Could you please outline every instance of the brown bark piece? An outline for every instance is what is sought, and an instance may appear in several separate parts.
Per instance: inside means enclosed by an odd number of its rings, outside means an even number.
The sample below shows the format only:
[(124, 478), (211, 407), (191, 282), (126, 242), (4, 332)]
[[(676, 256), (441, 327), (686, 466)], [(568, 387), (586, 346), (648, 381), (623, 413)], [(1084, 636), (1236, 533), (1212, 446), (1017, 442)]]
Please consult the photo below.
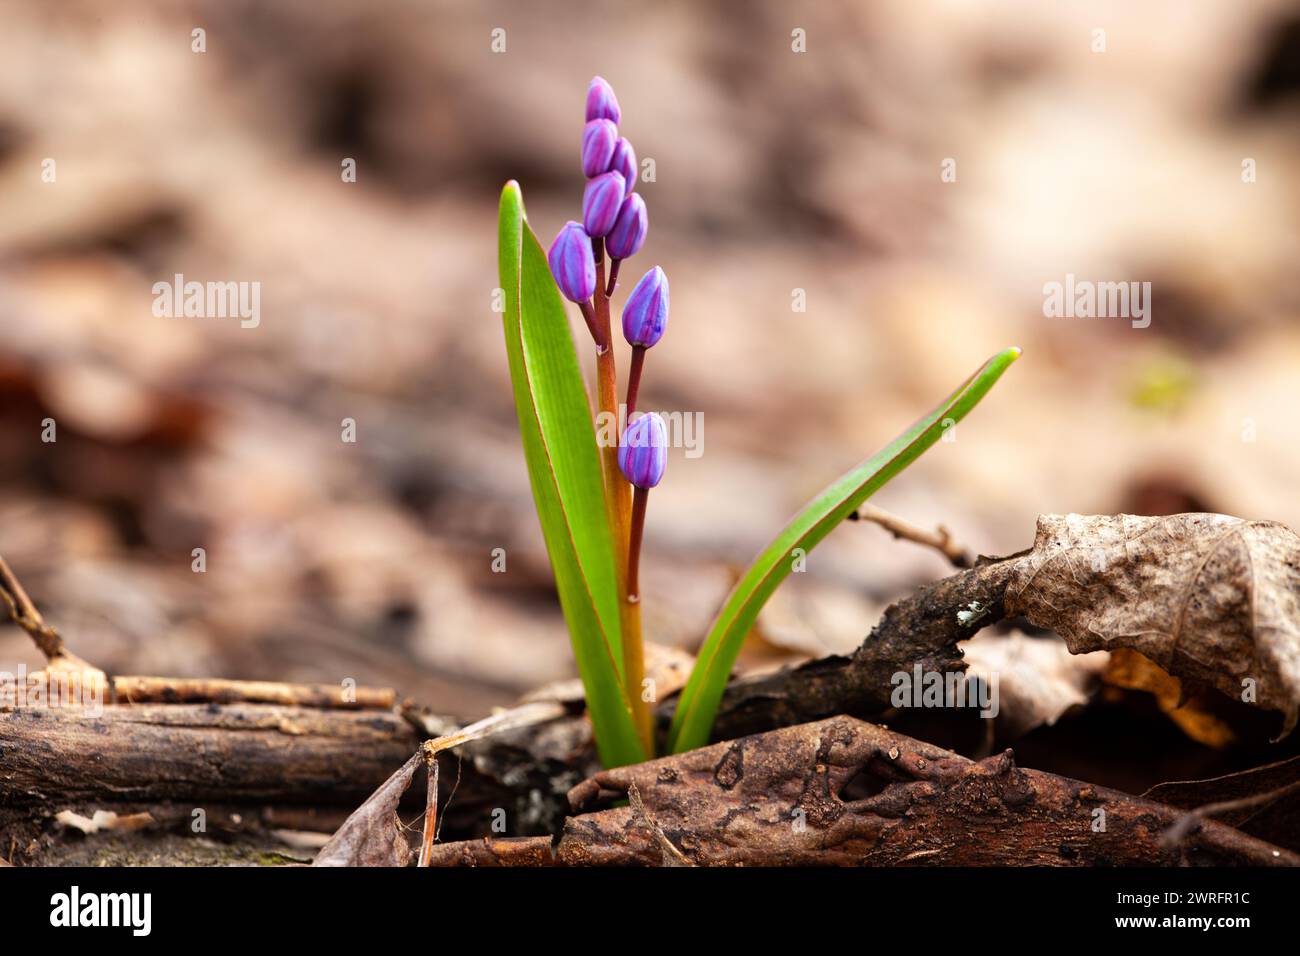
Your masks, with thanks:
[[(1003, 618), (1003, 596), (1015, 566), (1013, 558), (997, 560), (982, 559), (976, 567), (922, 587), (913, 594), (891, 605), (860, 647), (849, 656), (831, 656), (755, 678), (736, 679), (726, 688), (713, 731), (713, 739), (724, 739), (843, 714), (868, 717), (891, 708), (892, 676), (920, 665), (925, 672), (963, 671), (966, 666), (957, 643), (968, 639), (984, 627)], [(675, 700), (667, 702), (659, 714), (661, 722), (670, 720)]]
[(414, 752), (420, 742), (411, 727), (397, 714), (384, 711), (333, 710), (240, 703), (105, 705), (97, 718), (75, 708), (22, 708), (0, 713), (0, 824), (36, 813), (51, 814), (71, 805), (108, 802), (146, 804), (163, 801), (240, 803), (281, 802), (306, 805), (358, 805)]
[(550, 836), (533, 837), (513, 837), (487, 838), (435, 845), (431, 849), (429, 865), (437, 867), (455, 866), (478, 867), (541, 867), (554, 865)]
[[(841, 717), (748, 737), (629, 767), (600, 772), (569, 794), (577, 812), (639, 792), (641, 810), (626, 806), (583, 813), (568, 819), (555, 851), (559, 865), (662, 865), (666, 839), (686, 863), (698, 865), (1057, 865), (1300, 864), (1300, 856), (1209, 821), (1176, 846), (1164, 846), (1161, 835), (1181, 815), (1175, 810), (1137, 797), (1016, 766), (1011, 751), (977, 762), (862, 721)], [(440, 847), (439, 863), (465, 863), (490, 851), (457, 844)]]

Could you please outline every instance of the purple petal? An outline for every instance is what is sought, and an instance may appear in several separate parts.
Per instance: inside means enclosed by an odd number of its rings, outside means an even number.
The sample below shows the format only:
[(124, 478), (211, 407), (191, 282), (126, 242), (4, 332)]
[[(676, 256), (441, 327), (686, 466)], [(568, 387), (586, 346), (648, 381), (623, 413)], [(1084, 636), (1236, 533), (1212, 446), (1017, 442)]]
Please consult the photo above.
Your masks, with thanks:
[(631, 193), (624, 199), (614, 226), (607, 239), (607, 249), (612, 257), (620, 259), (629, 258), (639, 250), (644, 242), (648, 226), (645, 203), (639, 194)]
[(655, 266), (640, 279), (629, 295), (622, 314), (623, 330), (629, 344), (650, 347), (654, 346), (662, 337), (665, 332), (669, 309), (669, 287), (666, 275), (659, 266)]
[(616, 124), (621, 121), (621, 111), (617, 98), (611, 85), (603, 77), (597, 76), (591, 80), (587, 94), (585, 119), (589, 121), (596, 119), (607, 119)]
[(622, 175), (614, 170), (590, 180), (585, 189), (583, 203), (584, 229), (590, 237), (605, 237), (611, 230), (616, 220), (625, 192), (625, 183)]
[(581, 156), (583, 171), (588, 178), (592, 178), (609, 170), (618, 136), (616, 126), (609, 119), (600, 118), (589, 121), (584, 129)]

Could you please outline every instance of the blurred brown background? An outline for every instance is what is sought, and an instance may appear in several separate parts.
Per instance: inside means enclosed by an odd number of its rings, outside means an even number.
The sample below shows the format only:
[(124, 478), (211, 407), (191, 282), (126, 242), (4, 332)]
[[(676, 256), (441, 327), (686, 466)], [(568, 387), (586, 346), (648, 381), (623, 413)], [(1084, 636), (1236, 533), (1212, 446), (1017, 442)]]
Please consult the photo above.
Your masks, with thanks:
[[(1016, 343), (1026, 354), (971, 418), (875, 500), (920, 525), (947, 524), (972, 550), (999, 554), (1029, 546), (1037, 513), (1212, 510), (1300, 525), (1298, 236), (1300, 232), (1300, 8), (1279, 2), (1031, 3), (745, 3), (253, 2), (0, 2), (0, 549), (77, 653), (113, 672), (388, 684), (440, 711), (474, 716), (572, 668), (518, 444), (494, 289), (496, 196), (507, 177), (522, 183), (532, 224), (545, 244), (579, 206), (583, 182), (577, 161), (586, 81), (597, 72), (613, 82), (625, 111), (621, 130), (654, 165), (648, 243), (625, 275), (661, 263), (673, 282), (669, 333), (647, 362), (643, 407), (703, 412), (703, 456), (675, 455), (651, 505), (644, 573), (648, 637), (693, 649), (736, 574), (805, 499), (911, 422), (995, 350)], [(753, 665), (856, 646), (888, 601), (947, 570), (941, 559), (870, 525), (840, 528), (774, 599), (744, 660)], [(1152, 323), (1043, 317), (1043, 286), (1065, 277), (1153, 283)], [(151, 286), (180, 272), (189, 280), (261, 282), (261, 322), (153, 316)], [(24, 635), (0, 631), (0, 669), (39, 662)], [(490, 572), (496, 547), (507, 549), (508, 574)], [(207, 572), (191, 572), (192, 548), (206, 548)], [(356, 419), (357, 443), (340, 441), (342, 419)], [(340, 180), (343, 158), (356, 158), (357, 183)], [(57, 443), (40, 441), (44, 418), (57, 422)], [(191, 52), (192, 29), (206, 30), (206, 53)], [(806, 30), (807, 53), (791, 51), (793, 29)], [(957, 182), (940, 181), (944, 159), (956, 159)], [(793, 289), (806, 290), (807, 312), (791, 311)], [(1242, 183), (1245, 158), (1256, 161), (1257, 182)]]

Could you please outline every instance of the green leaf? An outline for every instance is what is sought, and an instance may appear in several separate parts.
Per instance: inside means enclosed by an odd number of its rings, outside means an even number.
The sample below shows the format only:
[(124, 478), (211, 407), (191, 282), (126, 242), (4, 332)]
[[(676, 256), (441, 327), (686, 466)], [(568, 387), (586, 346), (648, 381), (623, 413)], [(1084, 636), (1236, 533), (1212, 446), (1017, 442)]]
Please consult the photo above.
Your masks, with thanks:
[(582, 681), (601, 759), (609, 767), (646, 760), (622, 685), (623, 658), (613, 540), (609, 525), (592, 415), (566, 312), (540, 244), (525, 221), (521, 191), (513, 180), (502, 190), (499, 225), (499, 270), (506, 301), (504, 327), (512, 386), (533, 495)]
[(732, 667), (744, 641), (764, 604), (792, 569), (795, 548), (806, 554), (875, 492), (939, 439), (946, 423), (955, 423), (974, 407), (1021, 352), (1013, 347), (994, 356), (944, 401), (879, 452), (840, 478), (810, 502), (759, 556), (732, 591), (709, 632), (675, 710), (669, 737), (670, 752), (682, 752), (705, 744)]

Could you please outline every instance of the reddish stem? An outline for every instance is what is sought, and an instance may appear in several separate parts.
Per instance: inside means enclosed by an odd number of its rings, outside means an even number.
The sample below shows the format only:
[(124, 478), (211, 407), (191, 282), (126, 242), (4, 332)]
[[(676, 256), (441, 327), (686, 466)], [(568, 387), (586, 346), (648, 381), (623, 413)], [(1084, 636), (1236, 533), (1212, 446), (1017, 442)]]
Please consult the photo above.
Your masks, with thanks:
[(612, 296), (614, 290), (616, 285), (621, 259), (611, 257), (611, 265), (609, 278), (606, 293), (606, 297)]
[(629, 422), (636, 407), (642, 371), (646, 352), (646, 347), (639, 345), (633, 345), (632, 352), (626, 402), (627, 409), (626, 414)]
[[(620, 599), (620, 619), (623, 641), (625, 690), (637, 728), (647, 754), (654, 754), (653, 722), (648, 704), (642, 700), (642, 681), (644, 677), (644, 657), (639, 603), (627, 597), (627, 567), (620, 559), (616, 568)], [(630, 505), (630, 487), (617, 464), (618, 440), (601, 449), (607, 502), (617, 556), (621, 558), (629, 541)], [(617, 379), (613, 349), (607, 346), (597, 357), (598, 396), (601, 413), (618, 422)], [(603, 332), (601, 339), (612, 342), (609, 300), (603, 292), (605, 285), (603, 246), (601, 242), (601, 255), (596, 259), (597, 287), (594, 303), (597, 325)]]
[(648, 489), (636, 487), (633, 500), (629, 545), (627, 588), (627, 599), (630, 603), (639, 601), (639, 562), (645, 517), (648, 500)]
[(602, 342), (602, 333), (594, 310), (591, 301), (578, 303), (585, 321), (599, 352), (603, 353), (607, 350), (608, 346)]

